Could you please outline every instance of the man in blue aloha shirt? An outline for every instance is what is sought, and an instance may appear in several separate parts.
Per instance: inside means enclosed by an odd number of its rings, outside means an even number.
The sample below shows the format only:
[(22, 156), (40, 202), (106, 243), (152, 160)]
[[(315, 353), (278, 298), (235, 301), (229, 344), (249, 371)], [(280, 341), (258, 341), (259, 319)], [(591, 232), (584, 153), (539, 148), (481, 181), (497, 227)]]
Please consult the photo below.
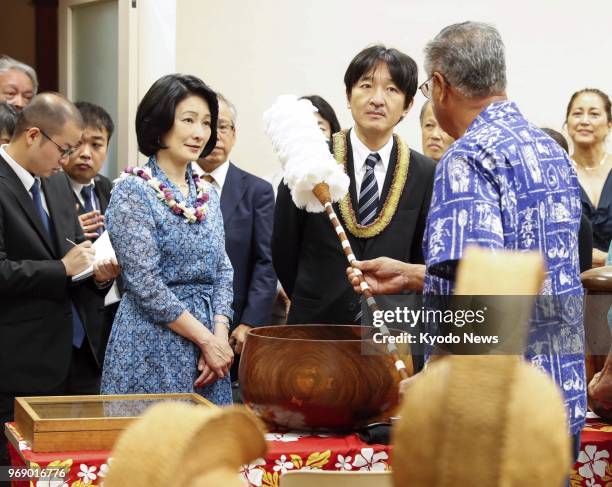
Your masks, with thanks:
[[(536, 250), (544, 256), (548, 272), (540, 294), (552, 296), (550, 301), (539, 302), (530, 324), (527, 358), (534, 365), (550, 375), (563, 391), (574, 446), (579, 446), (579, 436), (586, 416), (586, 397), (581, 306), (582, 287), (580, 283), (577, 240), (581, 211), (577, 177), (565, 152), (547, 135), (524, 118), (515, 104), (507, 99), (504, 47), (500, 34), (491, 26), (473, 21), (447, 26), (425, 47), (425, 69), (429, 79), (420, 87), (424, 95), (431, 100), (435, 116), (444, 130), (457, 140), (447, 151), (436, 168), (433, 193), (424, 240), (425, 269), (407, 264), (400, 265), (385, 258), (357, 264), (376, 293), (392, 293), (404, 290), (418, 290), (421, 284), (425, 294), (448, 295), (453, 293), (455, 268), (466, 247), (472, 245), (488, 248), (521, 251)], [(552, 312), (546, 312), (546, 303), (553, 305)]]

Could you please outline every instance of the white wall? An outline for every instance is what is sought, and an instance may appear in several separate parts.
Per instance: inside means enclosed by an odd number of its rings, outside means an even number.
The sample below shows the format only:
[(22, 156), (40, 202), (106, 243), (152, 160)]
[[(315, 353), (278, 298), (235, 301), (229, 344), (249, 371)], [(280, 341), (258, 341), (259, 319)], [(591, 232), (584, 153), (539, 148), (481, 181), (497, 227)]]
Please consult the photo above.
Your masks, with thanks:
[[(420, 83), (425, 79), (422, 67), (424, 45), (445, 25), (466, 20), (478, 20), (492, 23), (499, 29), (506, 44), (510, 98), (515, 100), (525, 115), (535, 123), (560, 130), (564, 119), (566, 105), (572, 92), (587, 86), (594, 86), (612, 94), (612, 0), (606, 0), (411, 0), (311, 0), (307, 1), (255, 0), (226, 1), (177, 0), (177, 49), (176, 66), (179, 71), (198, 75), (234, 102), (238, 110), (238, 141), (232, 158), (247, 170), (262, 176), (277, 169), (277, 163), (269, 142), (262, 129), (261, 115), (278, 95), (288, 93), (300, 95), (319, 94), (328, 100), (335, 109), (343, 127), (350, 126), (351, 120), (344, 93), (343, 76), (350, 59), (365, 46), (380, 42), (397, 48), (412, 56), (420, 67)], [(412, 111), (396, 130), (416, 150), (421, 151), (418, 112), (425, 99), (418, 93)]]

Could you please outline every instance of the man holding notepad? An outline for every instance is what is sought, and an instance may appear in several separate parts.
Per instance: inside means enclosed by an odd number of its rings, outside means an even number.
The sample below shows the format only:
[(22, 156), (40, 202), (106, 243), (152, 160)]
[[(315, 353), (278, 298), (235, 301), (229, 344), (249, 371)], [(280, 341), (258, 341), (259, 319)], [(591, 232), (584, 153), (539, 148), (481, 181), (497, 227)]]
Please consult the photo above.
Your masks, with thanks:
[[(59, 395), (94, 392), (99, 373), (91, 363), (92, 351), (82, 318), (77, 310), (79, 287), (98, 289), (94, 281), (109, 281), (119, 268), (94, 265), (94, 277), (73, 285), (71, 277), (81, 272), (93, 263), (95, 253), (88, 240), (76, 245), (68, 241), (82, 242), (83, 234), (74, 210), (74, 203), (68, 197), (70, 189), (67, 180), (57, 178), (45, 179), (60, 168), (80, 143), (84, 123), (78, 111), (70, 101), (58, 94), (45, 93), (37, 96), (19, 115), (15, 132), (9, 144), (0, 148), (0, 310), (0, 342), (3, 348), (0, 358), (0, 422), (12, 421), (14, 396), (43, 395)], [(6, 442), (0, 442), (0, 465), (7, 465)]]

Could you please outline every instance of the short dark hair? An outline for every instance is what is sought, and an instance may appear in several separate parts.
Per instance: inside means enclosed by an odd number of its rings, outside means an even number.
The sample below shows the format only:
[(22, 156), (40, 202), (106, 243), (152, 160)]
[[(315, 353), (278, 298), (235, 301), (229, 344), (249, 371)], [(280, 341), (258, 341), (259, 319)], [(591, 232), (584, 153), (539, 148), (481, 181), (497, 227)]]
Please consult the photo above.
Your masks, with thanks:
[(564, 136), (562, 134), (555, 130), (548, 128), (544, 128), (544, 127), (540, 129), (548, 135), (564, 149), (566, 153), (569, 153), (569, 148), (568, 143)]
[(363, 50), (354, 57), (347, 68), (344, 78), (346, 93), (349, 99), (353, 88), (361, 78), (363, 76), (382, 62), (386, 64), (388, 68), (392, 79), (399, 89), (405, 96), (404, 108), (407, 108), (414, 97), (416, 93), (418, 81), (418, 68), (416, 63), (412, 58), (398, 50), (393, 48), (387, 48), (383, 45), (374, 45)]
[(79, 101), (75, 103), (75, 105), (82, 116), (85, 127), (92, 127), (100, 130), (104, 129), (107, 133), (107, 142), (109, 141), (114, 131), (114, 124), (110, 115), (103, 107), (86, 101)]
[(608, 95), (602, 91), (598, 89), (594, 88), (585, 88), (574, 93), (571, 97), (567, 107), (566, 114), (566, 120), (568, 119), (572, 106), (575, 100), (578, 96), (586, 93), (590, 93), (594, 94), (598, 96), (602, 99), (608, 122), (612, 122), (612, 104), (610, 99)]
[(193, 75), (169, 74), (160, 78), (152, 85), (139, 104), (136, 115), (136, 132), (139, 149), (145, 156), (149, 157), (155, 154), (161, 149), (165, 148), (161, 141), (161, 137), (165, 135), (173, 127), (176, 108), (180, 102), (191, 95), (200, 96), (208, 103), (211, 115), (211, 135), (199, 158), (204, 158), (215, 148), (217, 137), (218, 102), (216, 94), (199, 78)]
[(0, 105), (0, 132), (6, 131), (9, 136), (12, 136), (15, 131), (15, 129), (17, 118), (17, 114), (16, 110), (12, 106), (5, 102), (1, 102)]
[(302, 96), (301, 99), (306, 99), (310, 101), (314, 106), (317, 110), (320, 116), (327, 121), (330, 125), (332, 134), (339, 132), (341, 129), (341, 127), (335, 112), (331, 106), (325, 99), (320, 96), (316, 95), (310, 95), (308, 96)]
[(75, 124), (80, 128), (83, 128), (83, 121), (79, 111), (69, 99), (60, 93), (52, 92), (45, 92), (34, 96), (29, 104), (24, 107), (18, 114), (17, 120), (15, 128), (15, 133), (19, 133), (27, 130), (32, 127), (36, 127), (42, 130), (50, 136), (59, 134), (63, 129), (66, 123), (71, 122)]

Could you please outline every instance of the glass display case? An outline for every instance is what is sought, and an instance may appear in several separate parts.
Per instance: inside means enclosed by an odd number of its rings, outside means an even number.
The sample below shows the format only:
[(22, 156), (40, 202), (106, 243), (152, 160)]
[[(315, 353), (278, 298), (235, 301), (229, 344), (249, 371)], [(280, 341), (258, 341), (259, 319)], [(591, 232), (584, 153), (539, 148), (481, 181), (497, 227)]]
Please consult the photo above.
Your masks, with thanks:
[(211, 407), (217, 407), (198, 394), (176, 394), (96, 395), (82, 396), (19, 397), (15, 399), (15, 421), (19, 430), (34, 452), (72, 451), (87, 450), (110, 450), (119, 434), (135, 419), (142, 415), (145, 410), (154, 404), (165, 401), (176, 401)]

